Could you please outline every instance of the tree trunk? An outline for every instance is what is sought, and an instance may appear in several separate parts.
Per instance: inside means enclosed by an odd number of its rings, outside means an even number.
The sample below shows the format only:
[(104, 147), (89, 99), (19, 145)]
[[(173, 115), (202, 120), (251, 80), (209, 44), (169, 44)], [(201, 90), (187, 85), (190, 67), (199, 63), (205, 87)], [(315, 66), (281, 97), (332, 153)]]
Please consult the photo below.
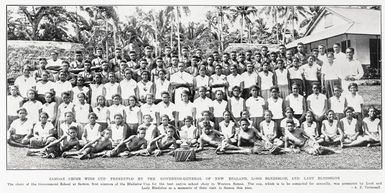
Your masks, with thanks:
[(180, 53), (181, 55), (180, 51), (181, 52), (180, 37), (180, 23), (179, 18), (180, 20), (178, 13), (179, 6), (177, 6), (176, 12), (177, 12), (176, 16), (177, 20), (177, 28), (178, 40), (177, 38), (178, 42), (178, 56), (179, 58), (181, 57)]
[(107, 62), (109, 58), (108, 55), (108, 49), (109, 51), (108, 46), (108, 28), (107, 21), (105, 22), (106, 28), (106, 58)]
[(243, 39), (243, 30), (244, 26), (242, 25), (244, 25), (243, 20), (244, 18), (242, 14), (241, 17), (241, 34), (240, 43), (244, 42), (242, 41)]
[(292, 6), (292, 37), (294, 42), (295, 38), (295, 32), (294, 21), (295, 7), (296, 6)]
[(224, 51), (223, 50), (223, 44), (222, 37), (223, 23), (222, 24), (223, 20), (223, 16), (221, 16), (220, 18), (220, 22), (219, 37), (219, 42), (220, 52)]

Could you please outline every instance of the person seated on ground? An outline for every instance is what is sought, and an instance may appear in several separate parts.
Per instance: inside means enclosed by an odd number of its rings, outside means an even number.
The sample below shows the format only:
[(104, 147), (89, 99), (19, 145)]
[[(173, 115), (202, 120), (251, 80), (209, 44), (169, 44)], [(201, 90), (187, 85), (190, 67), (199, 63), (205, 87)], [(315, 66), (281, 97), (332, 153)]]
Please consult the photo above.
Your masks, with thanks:
[(196, 150), (196, 152), (204, 150), (203, 149), (206, 144), (213, 147), (217, 148), (215, 153), (219, 154), (226, 153), (224, 154), (246, 153), (246, 154), (250, 153), (250, 150), (244, 148), (229, 144), (228, 142), (229, 140), (224, 139), (224, 135), (220, 132), (214, 129), (213, 128), (209, 123), (205, 122), (203, 126), (203, 130), (202, 134), (198, 140), (199, 145), (200, 145)]
[(343, 139), (343, 147), (349, 147), (358, 146), (362, 145), (367, 142), (366, 138), (361, 134), (361, 128), (359, 128), (359, 124), (357, 119), (353, 117), (354, 113), (354, 108), (349, 106), (345, 109), (345, 113), (344, 111), (346, 117), (340, 120), (340, 124), (341, 128), (342, 129), (344, 134)]
[(112, 136), (110, 137), (112, 141), (112, 147), (115, 147), (121, 142), (125, 139), (127, 138), (127, 133), (129, 130), (129, 129), (127, 125), (123, 120), (123, 118), (122, 114), (119, 113), (114, 115), (114, 123), (109, 126), (110, 131), (112, 132)]
[(177, 144), (180, 145), (184, 143), (187, 143), (189, 146), (194, 145), (198, 142), (199, 136), (201, 135), (201, 131), (192, 124), (193, 123), (193, 119), (191, 116), (187, 116), (184, 120), (184, 126), (182, 126), (180, 132), (179, 130), (180, 138), (181, 139), (177, 140)]
[(285, 112), (284, 110), (286, 118), (285, 116), (284, 120), (283, 118), (280, 124), (279, 130), (277, 131), (278, 137), (280, 137), (284, 135), (285, 125), (286, 127), (286, 122), (288, 119), (292, 119), (294, 121), (295, 125), (295, 127), (299, 127), (300, 125), (300, 124), (299, 120), (294, 117), (294, 110), (290, 107), (286, 107)]
[[(309, 135), (315, 138), (317, 141), (320, 140), (320, 135), (317, 128), (317, 123), (314, 118), (314, 115), (312, 111), (307, 111), (305, 114), (305, 120), (301, 125), (301, 129), (303, 130)], [(295, 121), (294, 122), (295, 124)]]
[(211, 115), (212, 115), (210, 111), (203, 111), (202, 114), (202, 118), (200, 122), (198, 122), (198, 125), (197, 123), (199, 129), (202, 130), (203, 130), (204, 124), (204, 123), (208, 122), (210, 125), (210, 126), (214, 128), (215, 123), (211, 121)]
[(271, 143), (269, 138), (259, 133), (258, 130), (253, 127), (251, 127), (249, 122), (248, 119), (242, 118), (240, 121), (240, 128), (238, 134), (237, 145), (238, 147), (243, 146), (251, 146), (252, 148), (251, 152), (255, 154), (269, 154), (267, 153), (275, 154), (280, 152), (280, 148), (276, 145)]
[[(285, 148), (284, 150), (288, 152), (296, 152), (303, 151), (311, 155), (320, 155), (329, 153), (339, 153), (336, 151), (319, 145), (313, 136), (310, 135), (306, 133), (303, 129), (295, 127), (294, 121), (289, 119), (286, 123), (285, 136), (284, 135)], [(291, 144), (291, 148), (289, 148), (289, 144)]]
[[(149, 143), (158, 136), (160, 135), (160, 131), (159, 130), (156, 126), (156, 125), (152, 123), (153, 120), (150, 114), (144, 114), (143, 119), (143, 124), (142, 124), (137, 128), (140, 129), (144, 129), (146, 131), (145, 138), (147, 141)], [(149, 146), (149, 145), (150, 144), (146, 145)]]
[(56, 135), (56, 130), (51, 122), (47, 121), (48, 119), (48, 113), (44, 112), (40, 112), (40, 122), (34, 125), (33, 130), (33, 136), (30, 140), (30, 147), (35, 148), (42, 148), (57, 139), (54, 136)]
[[(112, 133), (110, 129), (105, 129), (100, 137), (86, 144), (83, 148), (78, 151), (74, 152), (63, 152), (62, 157), (65, 158), (72, 158), (70, 157), (77, 158), (83, 160), (83, 159), (96, 157), (102, 155), (103, 155), (104, 152), (103, 151), (112, 149), (112, 143), (111, 137)], [(102, 154), (98, 154), (98, 153), (102, 153)]]
[(101, 133), (103, 130), (100, 124), (96, 123), (96, 121), (98, 118), (96, 114), (97, 113), (92, 112), (88, 114), (88, 117), (89, 123), (85, 125), (84, 130), (82, 136), (82, 141), (85, 145), (86, 144), (100, 137)]
[(32, 121), (30, 121), (27, 117), (27, 111), (25, 108), (21, 108), (16, 111), (19, 117), (19, 118), (13, 121), (10, 126), (7, 133), (7, 141), (9, 145), (17, 147), (29, 147), (30, 139), (33, 135), (32, 134), (32, 129), (34, 125)]
[(101, 157), (117, 157), (115, 156), (123, 157), (127, 157), (132, 154), (129, 152), (136, 151), (147, 148), (147, 140), (145, 139), (146, 131), (143, 127), (137, 131), (137, 135), (133, 135), (119, 143), (117, 146), (110, 151), (108, 151)]
[(377, 109), (372, 106), (370, 106), (368, 110), (368, 117), (365, 117), (363, 120), (363, 126), (364, 134), (368, 141), (368, 147), (370, 146), (374, 146), (381, 145), (381, 136), (382, 131), (381, 130), (381, 121), (378, 117), (377, 119)]
[(336, 116), (333, 110), (329, 110), (326, 115), (327, 115), (327, 119), (322, 122), (320, 140), (318, 140), (318, 143), (323, 144), (321, 143), (329, 144), (340, 143), (341, 147), (343, 146), (343, 132), (340, 127), (339, 122), (336, 118)]
[(63, 135), (58, 139), (50, 143), (46, 146), (42, 148), (38, 149), (29, 149), (27, 153), (27, 156), (40, 156), (46, 158), (55, 158), (61, 156), (62, 154), (63, 153), (73, 149), (75, 146), (78, 151), (81, 147), (79, 141), (77, 137), (77, 132), (78, 128), (73, 126), (68, 129), (68, 133), (64, 135)]
[(278, 138), (278, 126), (272, 119), (272, 112), (269, 110), (265, 110), (264, 115), (264, 120), (259, 124), (259, 128), (261, 136), (267, 139), (268, 139), (269, 142), (279, 147), (283, 146), (283, 141)]
[(141, 155), (148, 156), (152, 154), (154, 154), (155, 157), (159, 156), (164, 153), (173, 153), (173, 152), (176, 148), (177, 147), (176, 140), (174, 137), (175, 131), (175, 127), (171, 126), (173, 125), (168, 125), (166, 129), (166, 133), (158, 136), (149, 142), (148, 145), (147, 149), (146, 149), (130, 152), (130, 154), (135, 155)]
[(224, 136), (228, 141), (228, 143), (232, 144), (236, 144), (237, 140), (236, 136), (237, 132), (236, 125), (231, 119), (231, 113), (227, 110), (223, 112), (223, 121), (219, 123), (219, 130)]

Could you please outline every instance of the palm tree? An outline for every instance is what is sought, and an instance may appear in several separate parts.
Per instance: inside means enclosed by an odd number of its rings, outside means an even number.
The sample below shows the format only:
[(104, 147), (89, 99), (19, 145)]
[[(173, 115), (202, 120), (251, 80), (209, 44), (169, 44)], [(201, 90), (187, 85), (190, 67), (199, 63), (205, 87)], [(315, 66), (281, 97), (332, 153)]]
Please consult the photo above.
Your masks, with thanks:
[(178, 50), (178, 54), (180, 57), (180, 25), (181, 10), (183, 10), (183, 12), (186, 16), (190, 14), (190, 11), (189, 7), (185, 6), (167, 6), (165, 13), (169, 16), (171, 21), (170, 23), (171, 27), (170, 38), (170, 44), (172, 48), (173, 46), (172, 42), (173, 32), (173, 24), (174, 22), (177, 28), (177, 32)]
[(230, 8), (230, 6), (216, 6), (217, 11), (216, 13), (219, 25), (219, 33), (220, 49), (221, 53), (224, 49), (223, 41), (223, 26), (225, 19), (229, 20), (231, 19), (231, 15), (228, 12), (228, 11)]
[(28, 7), (24, 6), (20, 6), (19, 9), (18, 13), (25, 16), (29, 24), (31, 28), (31, 32), (28, 28), (25, 28), (27, 37), (31, 40), (37, 40), (39, 35), (38, 33), (39, 27), (43, 19), (47, 19), (49, 16), (54, 17), (59, 17), (67, 11), (62, 7), (58, 7), (38, 6), (34, 6)]
[(310, 17), (305, 17), (307, 18), (302, 21), (301, 22), (299, 27), (302, 28), (306, 26), (307, 26), (306, 32), (308, 30), (309, 26), (311, 26), (322, 12), (324, 9), (324, 7), (318, 6), (310, 6), (309, 9)]
[[(279, 6), (266, 6), (262, 8), (261, 11), (263, 13), (271, 18), (272, 18), (273, 22), (273, 26), (278, 26), (278, 18), (281, 7)], [(277, 30), (276, 32), (276, 41), (278, 44), (279, 40), (279, 34)]]
[(250, 15), (256, 15), (257, 11), (257, 9), (253, 6), (237, 6), (237, 7), (229, 9), (232, 14), (233, 14), (233, 18), (232, 20), (234, 21), (238, 19), (240, 20), (241, 28), (241, 36), (240, 40), (241, 44), (243, 41), (243, 37), (244, 27), (245, 23), (247, 26), (250, 22), (251, 23)]

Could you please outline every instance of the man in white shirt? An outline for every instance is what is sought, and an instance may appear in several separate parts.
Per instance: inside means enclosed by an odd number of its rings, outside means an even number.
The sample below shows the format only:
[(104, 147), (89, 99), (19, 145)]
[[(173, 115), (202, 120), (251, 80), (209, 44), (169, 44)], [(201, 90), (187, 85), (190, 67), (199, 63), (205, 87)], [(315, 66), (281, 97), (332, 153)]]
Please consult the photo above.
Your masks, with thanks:
[(341, 86), (343, 90), (343, 92), (348, 92), (348, 88), (349, 84), (354, 82), (362, 78), (364, 74), (364, 72), (361, 64), (358, 60), (353, 58), (355, 49), (351, 48), (346, 49), (346, 58), (343, 63), (342, 61), (340, 64), (339, 69), (341, 82)]
[(25, 98), (27, 97), (27, 91), (30, 89), (36, 89), (36, 82), (34, 78), (30, 75), (31, 67), (29, 66), (25, 66), (23, 70), (23, 75), (20, 76), (16, 78), (14, 85), (16, 85), (19, 89), (20, 95)]
[(62, 64), (62, 60), (58, 58), (58, 52), (56, 51), (52, 51), (51, 54), (51, 60), (50, 58), (47, 62), (46, 69), (49, 70), (59, 71), (61, 68)]
[(164, 92), (160, 95), (162, 96), (162, 101), (156, 105), (156, 120), (158, 127), (160, 124), (161, 120), (161, 116), (165, 114), (166, 116), (167, 114), (170, 120), (170, 124), (173, 125), (178, 122), (178, 114), (177, 110), (175, 106), (170, 100), (170, 96), (168, 92)]
[(184, 71), (185, 67), (185, 65), (183, 62), (179, 62), (178, 65), (178, 72), (175, 73), (171, 75), (170, 80), (171, 85), (175, 90), (174, 103), (177, 104), (181, 102), (182, 102), (182, 97), (181, 99), (182, 92), (186, 90), (189, 91), (193, 84), (193, 76), (188, 73)]
[(241, 81), (245, 82), (244, 83), (243, 98), (246, 100), (250, 95), (250, 87), (253, 86), (257, 85), (258, 79), (258, 75), (254, 70), (254, 66), (252, 63), (248, 63), (246, 68), (247, 70), (247, 71), (241, 74)]
[(344, 53), (342, 52), (341, 51), (340, 45), (339, 43), (335, 43), (333, 46), (334, 55), (335, 59), (335, 63), (339, 64), (341, 61), (345, 60), (346, 57)]

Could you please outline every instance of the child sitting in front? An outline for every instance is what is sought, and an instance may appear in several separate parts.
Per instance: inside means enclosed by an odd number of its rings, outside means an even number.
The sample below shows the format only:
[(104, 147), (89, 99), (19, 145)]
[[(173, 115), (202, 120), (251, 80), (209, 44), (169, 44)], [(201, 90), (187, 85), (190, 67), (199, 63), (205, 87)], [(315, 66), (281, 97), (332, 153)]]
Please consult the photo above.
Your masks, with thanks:
[(277, 146), (283, 146), (283, 142), (278, 137), (278, 126), (272, 119), (272, 114), (270, 110), (265, 110), (264, 115), (264, 120), (259, 124), (259, 128), (261, 136), (265, 137), (269, 142), (274, 144)]
[(377, 119), (377, 111), (372, 105), (368, 110), (368, 117), (365, 117), (363, 120), (363, 126), (364, 134), (366, 137), (368, 141), (368, 146), (379, 145), (381, 145), (381, 132), (382, 134), (381, 127), (381, 121), (378, 117)]
[(318, 141), (319, 143), (324, 142), (327, 144), (330, 144), (338, 142), (341, 144), (341, 148), (343, 145), (343, 137), (342, 135), (343, 131), (342, 131), (340, 126), (339, 125), (339, 121), (335, 118), (335, 114), (333, 110), (329, 110), (326, 115), (327, 115), (327, 119), (322, 122), (321, 131), (321, 139)]
[(179, 145), (185, 142), (186, 143), (190, 145), (192, 145), (196, 144), (198, 139), (200, 135), (200, 130), (197, 129), (192, 123), (193, 123), (193, 119), (191, 116), (187, 116), (184, 120), (184, 124), (185, 123), (181, 128), (180, 132), (180, 140), (177, 140), (177, 144)]

